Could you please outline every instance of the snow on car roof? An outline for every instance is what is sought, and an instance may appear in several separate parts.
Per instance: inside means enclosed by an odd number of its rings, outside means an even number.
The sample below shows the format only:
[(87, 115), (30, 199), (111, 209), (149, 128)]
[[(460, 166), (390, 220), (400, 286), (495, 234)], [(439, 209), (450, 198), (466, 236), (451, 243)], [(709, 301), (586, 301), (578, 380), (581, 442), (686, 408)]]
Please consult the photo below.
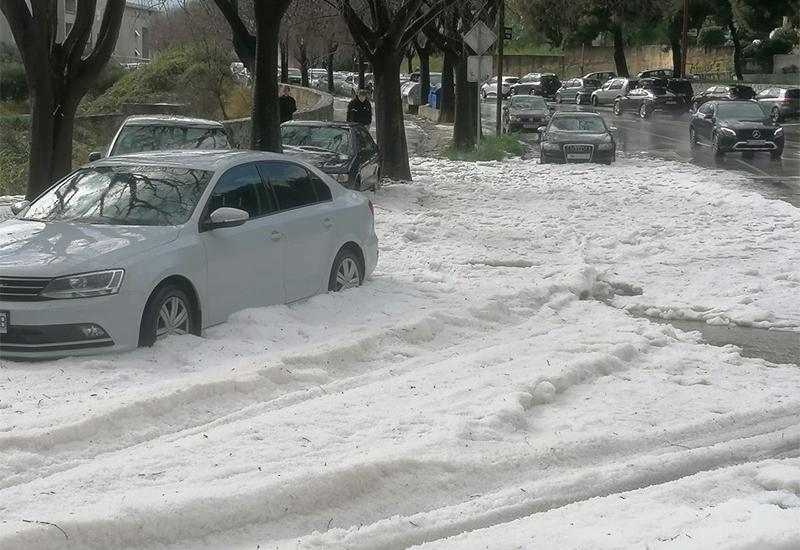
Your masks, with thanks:
[[(231, 166), (246, 162), (269, 160), (289, 160), (287, 156), (281, 154), (258, 151), (227, 149), (229, 150), (180, 150), (144, 152), (110, 157), (95, 162), (93, 166), (121, 166), (134, 164), (171, 166), (213, 171), (223, 170)], [(295, 163), (297, 159), (292, 159)]]
[(212, 120), (174, 115), (161, 115), (155, 114), (153, 115), (135, 115), (127, 117), (123, 124), (128, 125), (164, 125), (187, 126), (204, 127), (223, 128), (222, 123)]

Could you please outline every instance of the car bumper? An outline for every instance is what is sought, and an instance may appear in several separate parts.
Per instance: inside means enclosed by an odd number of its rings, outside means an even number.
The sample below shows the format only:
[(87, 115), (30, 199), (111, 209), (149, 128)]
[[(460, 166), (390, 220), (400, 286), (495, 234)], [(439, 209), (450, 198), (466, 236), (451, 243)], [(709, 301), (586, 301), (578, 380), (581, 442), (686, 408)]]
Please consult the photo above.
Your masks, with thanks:
[(689, 112), (689, 104), (679, 102), (674, 104), (656, 103), (651, 103), (648, 108), (652, 111), (661, 112), (676, 113)]
[(766, 151), (766, 152), (783, 149), (784, 143), (784, 138), (782, 137), (771, 140), (766, 140), (762, 143), (743, 140), (737, 137), (720, 134), (720, 139), (719, 144), (722, 151), (730, 152), (753, 151)]
[(588, 158), (568, 158), (563, 149), (553, 150), (542, 150), (541, 153), (548, 163), (585, 163), (598, 162), (605, 163), (612, 162), (615, 157), (615, 148), (607, 150), (605, 149), (601, 150), (596, 148), (590, 153)]
[(527, 122), (515, 121), (508, 123), (508, 132), (527, 132), (538, 133), (538, 128), (547, 124), (543, 121), (537, 121)]
[[(0, 308), (9, 313), (9, 325), (7, 334), (0, 334), (0, 356), (4, 359), (43, 359), (129, 350), (137, 347), (141, 317), (147, 296), (134, 292), (122, 292), (115, 295), (92, 298), (22, 302), (12, 302), (4, 301)], [(83, 330), (90, 325), (96, 327), (88, 336)]]

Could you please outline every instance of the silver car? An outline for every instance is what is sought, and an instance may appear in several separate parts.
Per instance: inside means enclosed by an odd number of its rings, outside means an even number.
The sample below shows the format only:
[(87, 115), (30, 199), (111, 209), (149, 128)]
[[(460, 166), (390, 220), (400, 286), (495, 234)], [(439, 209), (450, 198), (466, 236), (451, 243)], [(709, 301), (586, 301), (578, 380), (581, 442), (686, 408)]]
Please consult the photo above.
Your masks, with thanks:
[(13, 218), (0, 224), (0, 354), (5, 358), (42, 358), (131, 349), (174, 334), (200, 334), (204, 328), (224, 322), (230, 314), (242, 309), (296, 301), (322, 292), (357, 286), (375, 269), (378, 256), (372, 205), (362, 194), (347, 190), (315, 167), (282, 155), (242, 151), (175, 151), (108, 158), (77, 170), (51, 187)]
[(772, 87), (761, 92), (756, 96), (756, 100), (761, 104), (770, 115), (775, 122), (779, 122), (787, 118), (791, 118), (800, 116), (800, 88), (788, 88)]

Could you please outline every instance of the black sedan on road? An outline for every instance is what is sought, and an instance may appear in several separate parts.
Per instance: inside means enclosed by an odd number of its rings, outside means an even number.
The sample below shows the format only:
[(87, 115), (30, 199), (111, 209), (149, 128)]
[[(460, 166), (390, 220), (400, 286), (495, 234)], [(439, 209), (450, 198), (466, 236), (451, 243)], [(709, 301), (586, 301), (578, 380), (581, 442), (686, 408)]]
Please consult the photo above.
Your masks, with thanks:
[(521, 78), (518, 83), (511, 86), (510, 91), (510, 95), (537, 95), (552, 99), (561, 86), (561, 82), (555, 74), (549, 73), (529, 73)]
[(602, 117), (595, 113), (572, 111), (561, 111), (553, 114), (548, 125), (541, 128), (540, 163), (600, 162), (606, 164), (610, 164), (615, 160), (616, 144), (611, 132), (613, 129), (608, 127)]
[(356, 190), (374, 190), (380, 178), (380, 170), (377, 144), (363, 125), (355, 123), (315, 121), (289, 121), (281, 125), (282, 143), (284, 147), (284, 154), (300, 157), (330, 175), (345, 187)]
[(686, 98), (669, 91), (666, 87), (655, 85), (649, 86), (645, 87), (639, 87), (632, 89), (626, 94), (615, 99), (613, 106), (613, 111), (616, 116), (620, 116), (626, 111), (636, 112), (642, 118), (649, 118), (654, 112), (659, 111), (669, 112), (676, 117), (687, 110)]
[(772, 119), (757, 101), (745, 100), (741, 101), (710, 101), (701, 106), (690, 121), (689, 136), (690, 146), (694, 148), (700, 145), (710, 145), (716, 157), (720, 157), (730, 152), (745, 152), (762, 151), (769, 152), (772, 158), (780, 158), (784, 148), (784, 132), (782, 127)]
[(550, 110), (544, 98), (539, 96), (520, 95), (518, 96), (512, 96), (503, 109), (502, 118), (503, 131), (507, 133), (519, 131), (532, 131), (536, 132), (540, 126), (548, 122), (550, 114)]

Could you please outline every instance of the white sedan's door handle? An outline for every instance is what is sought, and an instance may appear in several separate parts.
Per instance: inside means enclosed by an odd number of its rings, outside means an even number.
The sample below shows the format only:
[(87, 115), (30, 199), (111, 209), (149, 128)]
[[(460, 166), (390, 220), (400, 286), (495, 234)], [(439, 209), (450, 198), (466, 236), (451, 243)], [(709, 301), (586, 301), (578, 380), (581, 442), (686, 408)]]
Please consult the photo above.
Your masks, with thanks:
[(323, 225), (327, 228), (329, 228), (333, 226), (333, 221), (329, 218), (325, 218), (323, 221)]
[(277, 241), (281, 239), (282, 237), (282, 233), (276, 230), (277, 231), (273, 231), (270, 235), (270, 237), (273, 241)]

